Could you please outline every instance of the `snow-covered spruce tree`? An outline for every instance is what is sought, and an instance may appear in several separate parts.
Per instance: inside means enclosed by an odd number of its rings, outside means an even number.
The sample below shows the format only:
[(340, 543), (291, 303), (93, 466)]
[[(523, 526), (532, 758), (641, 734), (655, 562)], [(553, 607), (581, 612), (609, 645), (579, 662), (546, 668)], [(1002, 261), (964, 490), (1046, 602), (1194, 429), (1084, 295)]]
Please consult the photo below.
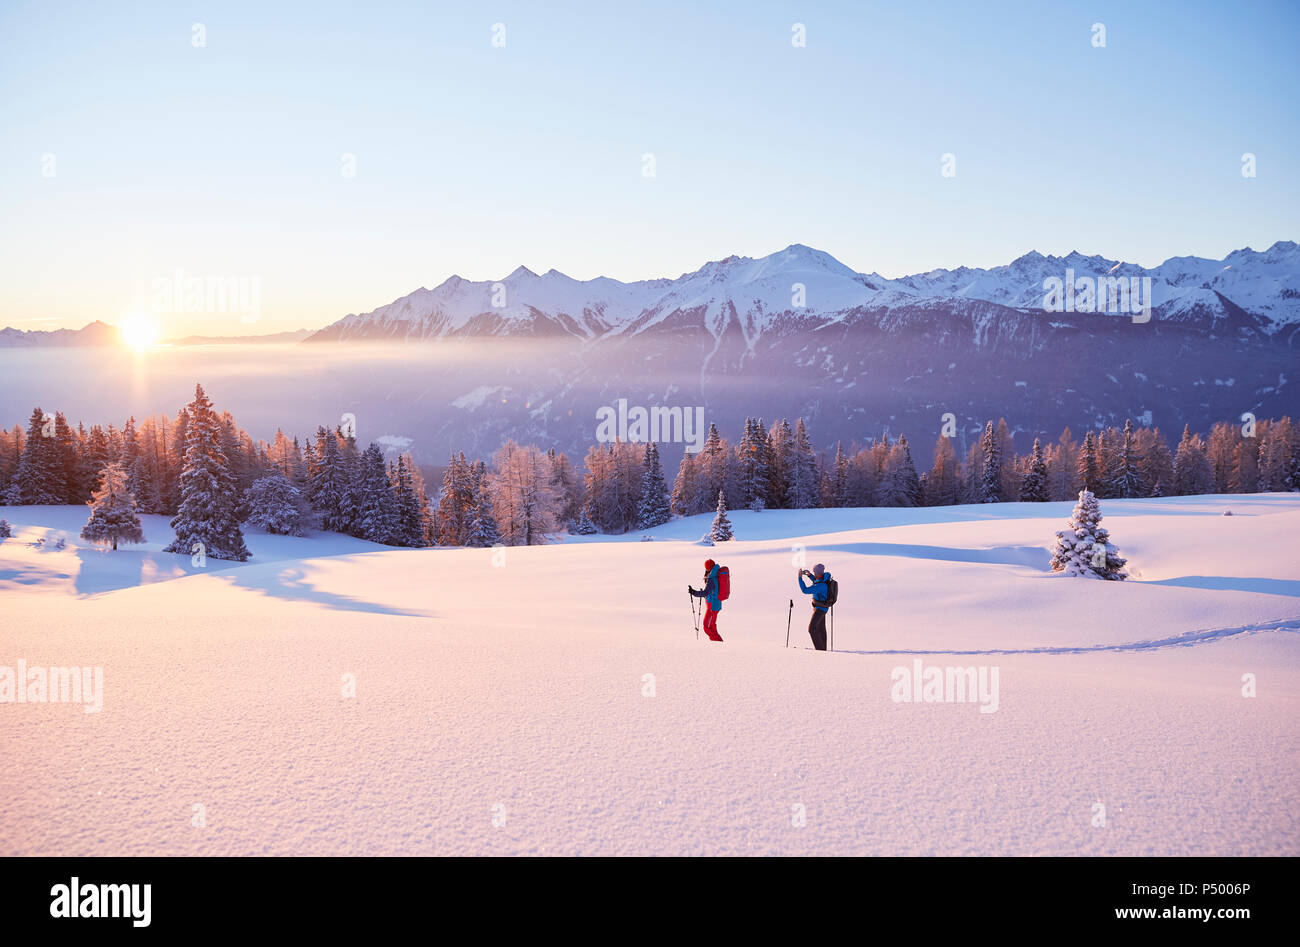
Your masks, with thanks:
[(469, 490), (468, 526), (464, 545), (476, 548), (487, 548), (502, 542), (493, 512), (489, 476), (486, 466), (482, 461), (476, 461), (469, 468), (468, 478)]
[(299, 492), (284, 474), (277, 469), (271, 473), (254, 481), (245, 492), (245, 504), (248, 510), (247, 524), (274, 534), (297, 536), (302, 536), (301, 499)]
[(128, 475), (120, 463), (114, 463), (105, 467), (101, 475), (100, 486), (95, 490), (89, 503), (90, 515), (80, 534), (82, 538), (97, 544), (108, 544), (116, 551), (119, 542), (134, 543), (144, 543), (144, 537), (133, 498), (127, 489)]
[(180, 497), (178, 511), (170, 524), (176, 533), (175, 540), (164, 548), (164, 552), (191, 555), (200, 543), (205, 557), (224, 560), (245, 561), (249, 556), (234, 510), (235, 486), (221, 447), (222, 426), (201, 386), (196, 385), (195, 399), (187, 407), (186, 445), (178, 489)]
[(589, 514), (586, 505), (581, 510), (577, 521), (574, 527), (575, 534), (580, 535), (593, 535), (599, 532), (597, 527), (592, 520)]
[(335, 432), (320, 426), (316, 433), (315, 462), (308, 476), (308, 498), (315, 513), (319, 516), (321, 527), (328, 531), (342, 532), (346, 530), (347, 518), (344, 511), (350, 486), (348, 475), (345, 469), (338, 437)]
[(16, 502), (23, 504), (62, 504), (65, 498), (66, 484), (64, 478), (59, 447), (54, 435), (54, 419), (37, 407), (30, 417), (25, 446), (14, 478)]
[(354, 487), (356, 517), (355, 522), (356, 535), (369, 541), (389, 545), (397, 544), (398, 524), (397, 500), (389, 480), (382, 452), (378, 446), (372, 443), (360, 455)]
[(756, 500), (766, 501), (770, 478), (766, 432), (763, 428), (761, 420), (754, 418), (746, 418), (742, 437), (735, 450), (739, 499), (744, 506), (753, 509)]
[(638, 514), (638, 529), (650, 529), (668, 522), (671, 517), (667, 487), (661, 464), (657, 444), (650, 442), (645, 446), (640, 500)]
[(999, 439), (995, 431), (993, 423), (990, 419), (986, 425), (981, 441), (983, 459), (979, 484), (979, 502), (984, 503), (1000, 502), (1001, 496), (1001, 456)]
[(1123, 580), (1128, 576), (1123, 567), (1127, 562), (1110, 542), (1107, 530), (1099, 525), (1102, 518), (1097, 498), (1092, 492), (1085, 490), (1080, 492), (1077, 503), (1065, 530), (1056, 532), (1057, 540), (1051, 559), (1051, 570), (1068, 574), (1112, 580)]
[(1136, 442), (1136, 437), (1131, 420), (1126, 420), (1123, 431), (1122, 442), (1116, 454), (1109, 481), (1109, 494), (1117, 498), (1132, 498), (1144, 496), (1147, 488), (1143, 481), (1140, 467), (1142, 458)]
[(12, 529), (10, 524), (4, 519), (0, 517), (0, 539), (5, 538), (11, 538), (12, 534)]
[(727, 509), (724, 492), (720, 489), (718, 493), (717, 510), (708, 536), (715, 542), (728, 541), (734, 539), (732, 525), (727, 515)]
[(425, 546), (425, 521), (427, 514), (427, 500), (421, 494), (413, 463), (408, 454), (401, 454), (396, 465), (391, 466), (390, 475), (396, 502), (396, 540), (399, 545), (411, 547)]
[(1020, 496), (1021, 501), (1028, 502), (1046, 502), (1049, 498), (1048, 469), (1043, 453), (1041, 442), (1037, 437), (1034, 442), (1028, 467), (1021, 483)]
[(797, 420), (793, 437), (793, 450), (790, 463), (787, 503), (788, 507), (794, 509), (807, 509), (815, 506), (817, 499), (816, 468), (816, 459), (804, 419), (802, 417)]

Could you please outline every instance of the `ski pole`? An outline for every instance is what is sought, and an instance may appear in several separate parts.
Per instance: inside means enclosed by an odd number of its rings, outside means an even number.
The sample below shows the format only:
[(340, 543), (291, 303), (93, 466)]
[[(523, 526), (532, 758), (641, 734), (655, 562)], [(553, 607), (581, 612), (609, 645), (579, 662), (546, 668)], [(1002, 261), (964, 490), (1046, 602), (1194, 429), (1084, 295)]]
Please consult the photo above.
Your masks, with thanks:
[(833, 653), (834, 650), (833, 639), (833, 630), (834, 626), (833, 615), (833, 606), (829, 609), (830, 613), (830, 649)]
[(693, 619), (693, 626), (695, 630), (696, 639), (698, 640), (698, 620), (696, 612), (695, 598), (688, 589), (688, 597), (690, 601), (691, 608)]
[(787, 621), (787, 633), (786, 646), (788, 649), (789, 641), (791, 622), (793, 605), (793, 601), (791, 598), (789, 605), (789, 609)]

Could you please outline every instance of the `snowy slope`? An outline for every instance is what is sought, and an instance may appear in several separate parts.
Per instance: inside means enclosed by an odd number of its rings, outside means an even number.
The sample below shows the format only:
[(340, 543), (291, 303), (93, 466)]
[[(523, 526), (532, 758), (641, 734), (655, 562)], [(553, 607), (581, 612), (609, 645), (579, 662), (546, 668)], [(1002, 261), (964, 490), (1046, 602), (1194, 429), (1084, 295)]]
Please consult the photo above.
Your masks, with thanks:
[[(498, 550), (355, 550), (332, 539), (249, 536), (250, 563), (91, 595), (111, 557), (70, 555), (67, 580), (30, 576), (29, 536), (61, 525), (77, 510), (7, 508), (19, 536), (0, 542), (0, 661), (105, 667), (104, 710), (94, 715), (66, 705), (0, 705), (4, 756), (20, 763), (0, 770), (0, 836), (9, 854), (225, 853), (864, 854), (1298, 854), (1300, 681), (1300, 566), (1293, 538), (1300, 523), (1300, 497), (1275, 495), (1102, 502), (1105, 522), (1136, 576), (1124, 584), (1068, 579), (1045, 572), (1048, 545), (1069, 504), (732, 514), (739, 542), (711, 548), (694, 545), (708, 517), (669, 523), (652, 542), (570, 539), (556, 546)], [(998, 666), (999, 708), (891, 701), (891, 671), (919, 659), (928, 665)], [(841, 582), (833, 655), (803, 650), (808, 607), (792, 581), (796, 563), (824, 561)], [(722, 645), (696, 640), (684, 591), (707, 554), (731, 565), (735, 590), (721, 617)], [(1240, 697), (1242, 673), (1258, 675), (1258, 697)], [(789, 599), (795, 599), (791, 649), (784, 648)], [(342, 675), (356, 675), (356, 697), (341, 697)], [(195, 804), (204, 806), (206, 827), (192, 826)], [(1106, 806), (1106, 827), (1093, 826), (1098, 802)]]

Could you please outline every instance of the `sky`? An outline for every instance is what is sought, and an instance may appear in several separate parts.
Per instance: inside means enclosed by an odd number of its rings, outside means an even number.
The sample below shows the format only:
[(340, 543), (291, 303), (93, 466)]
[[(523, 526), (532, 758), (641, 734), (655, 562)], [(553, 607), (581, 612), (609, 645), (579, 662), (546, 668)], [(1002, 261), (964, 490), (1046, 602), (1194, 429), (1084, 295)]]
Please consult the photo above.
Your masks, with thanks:
[[(895, 277), (940, 267), (1001, 265), (1028, 251), (1099, 254), (1148, 266), (1185, 254), (1220, 258), (1234, 249), (1300, 238), (1299, 3), (763, 3), (509, 3), (21, 2), (2, 0), (0, 29), (0, 326), (40, 329), (120, 322), (160, 309), (163, 335), (264, 333), (322, 325), (448, 278), (499, 279), (518, 267), (630, 280), (679, 275), (731, 254), (762, 256), (798, 242), (824, 250), (855, 269)], [(244, 299), (235, 312), (193, 311), (166, 301), (166, 289), (191, 280), (231, 280)], [(1255, 155), (1255, 177), (1242, 176), (1244, 153)]]

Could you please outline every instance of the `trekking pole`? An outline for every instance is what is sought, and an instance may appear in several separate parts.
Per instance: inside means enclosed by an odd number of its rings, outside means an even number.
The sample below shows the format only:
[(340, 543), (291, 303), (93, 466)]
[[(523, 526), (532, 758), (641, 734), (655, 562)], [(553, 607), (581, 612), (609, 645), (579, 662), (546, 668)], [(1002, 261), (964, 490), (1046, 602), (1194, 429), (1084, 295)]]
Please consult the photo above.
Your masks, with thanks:
[(789, 605), (789, 609), (787, 623), (787, 633), (786, 646), (788, 649), (793, 605), (793, 601), (791, 598)]
[(833, 653), (834, 650), (833, 641), (833, 630), (834, 626), (833, 615), (833, 605), (830, 610), (830, 649)]
[(688, 590), (688, 597), (690, 601), (693, 619), (693, 626), (695, 630), (696, 639), (698, 640), (699, 628), (694, 595), (693, 597)]

